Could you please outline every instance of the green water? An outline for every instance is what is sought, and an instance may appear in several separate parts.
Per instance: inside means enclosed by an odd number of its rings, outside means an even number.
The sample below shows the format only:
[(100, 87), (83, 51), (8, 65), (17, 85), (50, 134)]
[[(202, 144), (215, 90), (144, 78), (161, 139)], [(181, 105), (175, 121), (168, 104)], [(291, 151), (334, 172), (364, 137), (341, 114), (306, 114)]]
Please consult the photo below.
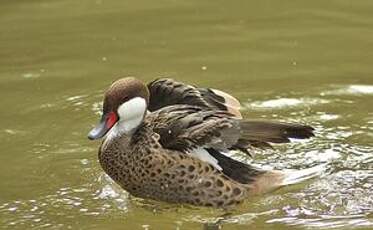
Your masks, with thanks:
[[(0, 118), (1, 122), (0, 135), (1, 144), (0, 163), (0, 228), (20, 229), (220, 229), (229, 230), (234, 229), (373, 228), (373, 16), (373, 1), (355, 1), (184, 1), (178, 0), (138, 1), (90, 0), (11, 1), (3, 0), (0, 4)], [(131, 197), (111, 182), (103, 173), (97, 161), (98, 142), (89, 142), (85, 136), (98, 119), (103, 90), (116, 78), (131, 75), (146, 81), (161, 76), (171, 77), (189, 83), (223, 89), (237, 97), (243, 104), (244, 117), (303, 122), (317, 127), (317, 137), (309, 141), (277, 146), (275, 150), (256, 154), (254, 163), (278, 168), (303, 168), (325, 162), (329, 163), (329, 170), (317, 179), (250, 200), (229, 214), (219, 210), (184, 207), (141, 200)], [(244, 161), (251, 162), (248, 158), (237, 156)]]

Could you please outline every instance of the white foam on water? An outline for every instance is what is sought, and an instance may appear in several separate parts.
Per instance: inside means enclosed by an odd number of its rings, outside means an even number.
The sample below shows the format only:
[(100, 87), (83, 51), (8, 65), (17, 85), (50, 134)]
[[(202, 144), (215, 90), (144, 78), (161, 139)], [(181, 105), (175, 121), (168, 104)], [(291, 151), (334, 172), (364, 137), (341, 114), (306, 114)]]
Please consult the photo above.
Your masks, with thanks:
[(296, 107), (305, 105), (324, 104), (329, 103), (329, 101), (324, 99), (316, 98), (276, 98), (278, 99), (273, 99), (265, 101), (256, 101), (248, 104), (247, 106), (252, 107), (250, 108), (270, 109), (279, 109), (289, 107)]
[(355, 94), (373, 94), (373, 85), (350, 85), (348, 88), (348, 92)]
[(373, 94), (373, 85), (347, 85), (349, 86), (338, 87), (338, 88), (327, 91), (320, 93), (321, 96), (330, 95), (366, 95)]

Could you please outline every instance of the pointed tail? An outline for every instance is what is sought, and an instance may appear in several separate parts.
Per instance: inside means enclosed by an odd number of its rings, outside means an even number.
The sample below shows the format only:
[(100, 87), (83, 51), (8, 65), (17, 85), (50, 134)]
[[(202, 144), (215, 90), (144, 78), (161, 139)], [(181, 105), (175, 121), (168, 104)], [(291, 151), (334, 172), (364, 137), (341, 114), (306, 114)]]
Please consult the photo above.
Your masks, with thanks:
[(272, 191), (281, 187), (298, 183), (314, 178), (321, 175), (322, 173), (326, 171), (328, 163), (323, 164), (319, 165), (309, 168), (300, 170), (274, 170), (267, 171), (260, 175), (256, 177), (254, 181), (250, 185), (250, 194), (260, 194)]
[(321, 175), (327, 168), (327, 163), (323, 164), (321, 164), (310, 168), (299, 170), (283, 170), (282, 172), (284, 176), (284, 177), (280, 185), (281, 186), (291, 185), (305, 181)]

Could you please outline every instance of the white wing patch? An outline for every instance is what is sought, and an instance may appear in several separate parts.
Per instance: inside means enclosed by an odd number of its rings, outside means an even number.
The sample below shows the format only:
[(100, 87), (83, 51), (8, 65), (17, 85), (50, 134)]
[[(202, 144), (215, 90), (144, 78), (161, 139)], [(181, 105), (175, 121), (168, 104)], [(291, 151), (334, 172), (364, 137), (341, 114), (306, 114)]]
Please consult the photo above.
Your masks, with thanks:
[(210, 164), (220, 171), (222, 171), (222, 169), (220, 166), (219, 167), (218, 160), (209, 154), (208, 151), (203, 148), (199, 148), (192, 150), (189, 153), (188, 151), (188, 155), (192, 156)]

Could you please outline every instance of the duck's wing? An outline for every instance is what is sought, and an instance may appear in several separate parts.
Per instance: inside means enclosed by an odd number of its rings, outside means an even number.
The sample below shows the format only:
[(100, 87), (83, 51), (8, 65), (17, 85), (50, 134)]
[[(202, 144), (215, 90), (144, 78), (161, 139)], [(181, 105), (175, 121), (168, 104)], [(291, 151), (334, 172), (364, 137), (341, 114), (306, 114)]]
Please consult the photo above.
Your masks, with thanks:
[(199, 88), (180, 82), (167, 78), (160, 78), (162, 79), (157, 79), (151, 82), (147, 85), (150, 95), (149, 105), (148, 106), (149, 111), (155, 111), (161, 108), (172, 105), (180, 105), (180, 104), (197, 106), (216, 110), (227, 111), (232, 115), (238, 118), (242, 118), (240, 111), (240, 104), (238, 100), (232, 96), (226, 93), (219, 90), (208, 88)]
[(243, 120), (240, 125), (242, 131), (242, 138), (253, 141), (276, 143), (287, 143), (291, 141), (291, 138), (298, 139), (306, 139), (314, 136), (314, 130), (311, 126), (299, 124), (279, 122), (259, 120)]
[(227, 150), (233, 146), (236, 143), (240, 136), (240, 120), (232, 117), (230, 113), (224, 111), (207, 109), (203, 107), (187, 105), (175, 105), (165, 107), (147, 115), (146, 122), (152, 129), (154, 132), (158, 133), (160, 137), (159, 141), (164, 148), (180, 151), (186, 153), (199, 148), (213, 148), (219, 150)]
[[(232, 116), (236, 118), (242, 118), (240, 111), (240, 104), (238, 100), (232, 96), (219, 90), (208, 88), (199, 88), (170, 79), (166, 78), (154, 80), (147, 85), (150, 93), (149, 111), (155, 111), (166, 106), (175, 105), (188, 105), (227, 112)], [(312, 127), (306, 125), (260, 120), (242, 120), (240, 126), (242, 137), (231, 148), (240, 150), (249, 154), (248, 148), (271, 148), (271, 143), (289, 143), (291, 138), (300, 139), (305, 139), (314, 136)]]
[(154, 112), (147, 115), (144, 124), (153, 131), (159, 135), (159, 142), (163, 148), (178, 151), (198, 158), (203, 161), (208, 163), (224, 173), (224, 174), (238, 182), (246, 184), (252, 182), (257, 175), (261, 174), (261, 170), (256, 169), (248, 165), (228, 157), (224, 153), (232, 149), (237, 149), (248, 154), (252, 146), (259, 145), (266, 145), (270, 146), (269, 142), (282, 143), (289, 142), (289, 138), (307, 138), (313, 135), (311, 127), (299, 125), (261, 121), (247, 121), (235, 118), (225, 111), (213, 110), (206, 108), (196, 106), (182, 105), (175, 105), (162, 108)]
[(232, 146), (232, 149), (236, 149), (250, 155), (249, 151), (253, 148), (262, 148), (260, 149), (272, 148), (271, 142), (278, 144), (283, 143), (287, 143), (291, 142), (291, 139), (306, 139), (310, 138), (314, 136), (314, 130), (311, 126), (300, 124), (280, 122), (260, 120), (241, 120), (240, 123), (241, 134), (240, 138), (235, 145)]
[(148, 115), (147, 119), (151, 125), (153, 130), (160, 135), (160, 142), (166, 148), (182, 151), (188, 151), (199, 147), (212, 148), (223, 151), (235, 149), (250, 155), (249, 151), (253, 148), (271, 148), (271, 143), (286, 143), (290, 142), (292, 138), (297, 139), (306, 139), (314, 136), (312, 127), (305, 125), (279, 122), (255, 120), (244, 120), (233, 117), (228, 112), (196, 106), (186, 105), (175, 105), (162, 108)]

